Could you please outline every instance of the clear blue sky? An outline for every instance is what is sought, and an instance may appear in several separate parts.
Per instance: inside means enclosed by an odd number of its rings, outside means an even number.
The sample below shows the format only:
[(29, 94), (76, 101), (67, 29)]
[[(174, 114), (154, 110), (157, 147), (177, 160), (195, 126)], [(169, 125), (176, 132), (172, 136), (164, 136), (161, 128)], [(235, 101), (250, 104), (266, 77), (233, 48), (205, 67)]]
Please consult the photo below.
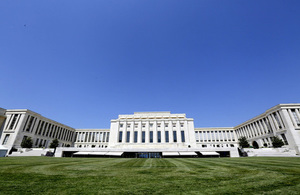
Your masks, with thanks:
[(235, 126), (251, 118), (280, 103), (300, 103), (300, 0), (257, 0), (253, 1), (217, 0), (163, 0), (127, 1), (71, 0), (67, 1), (57, 0), (48, 1), (32, 0), (23, 1), (0, 0), (0, 107), (9, 109), (24, 108), (32, 110), (52, 119), (75, 128), (109, 128), (111, 119), (117, 118), (119, 114), (131, 114), (138, 111), (170, 111), (174, 113), (184, 113), (195, 120), (195, 127)]

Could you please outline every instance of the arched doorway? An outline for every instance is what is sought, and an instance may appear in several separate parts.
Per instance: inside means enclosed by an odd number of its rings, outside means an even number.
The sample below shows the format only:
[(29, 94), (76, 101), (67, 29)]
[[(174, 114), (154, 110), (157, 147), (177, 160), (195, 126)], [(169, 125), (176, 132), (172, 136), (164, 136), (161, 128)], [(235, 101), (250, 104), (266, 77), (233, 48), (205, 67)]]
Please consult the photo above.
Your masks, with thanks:
[(254, 149), (258, 149), (259, 147), (258, 143), (255, 141), (253, 141), (252, 144)]

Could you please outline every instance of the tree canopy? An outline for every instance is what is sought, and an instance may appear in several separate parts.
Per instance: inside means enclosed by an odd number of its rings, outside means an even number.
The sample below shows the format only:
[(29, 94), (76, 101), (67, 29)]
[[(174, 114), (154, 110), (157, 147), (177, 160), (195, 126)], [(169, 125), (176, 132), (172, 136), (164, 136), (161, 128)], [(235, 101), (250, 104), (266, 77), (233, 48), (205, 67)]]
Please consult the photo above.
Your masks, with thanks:
[(238, 139), (239, 141), (239, 146), (243, 148), (248, 148), (250, 146), (248, 142), (246, 137), (243, 136)]
[(21, 147), (24, 148), (32, 148), (33, 142), (31, 138), (32, 137), (27, 137), (25, 138), (24, 138), (21, 144)]

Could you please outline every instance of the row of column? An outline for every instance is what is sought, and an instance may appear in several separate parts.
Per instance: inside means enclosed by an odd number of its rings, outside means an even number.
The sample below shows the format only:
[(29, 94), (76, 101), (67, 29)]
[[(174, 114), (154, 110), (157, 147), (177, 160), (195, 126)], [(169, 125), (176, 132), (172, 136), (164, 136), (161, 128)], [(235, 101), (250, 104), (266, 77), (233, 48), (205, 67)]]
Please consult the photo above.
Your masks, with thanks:
[(195, 131), (196, 142), (209, 142), (228, 141), (234, 141), (236, 140), (235, 135), (233, 130), (229, 130), (227, 131)]
[[(182, 143), (181, 130), (184, 130), (185, 134), (184, 135), (186, 139), (187, 135), (186, 136), (187, 128), (187, 121), (183, 121), (183, 128), (181, 128), (181, 124), (180, 121), (176, 121), (176, 126), (177, 127), (173, 128), (174, 121), (151, 121), (152, 127), (150, 127), (150, 121), (140, 121), (136, 122), (132, 121), (130, 122), (124, 121), (122, 121), (123, 127), (120, 127), (120, 121), (117, 122), (118, 130), (117, 142), (121, 141), (121, 143), (127, 143), (126, 140), (127, 131), (131, 132), (130, 133), (129, 143), (134, 143), (134, 132), (137, 132), (138, 137), (137, 138), (137, 143), (143, 143), (142, 140), (142, 132), (145, 132), (145, 143), (150, 143), (150, 131), (154, 132), (153, 133), (153, 143), (158, 143), (157, 134), (158, 136), (157, 132), (160, 131), (161, 133), (161, 143), (166, 143), (165, 131), (169, 131), (169, 143), (174, 143), (173, 131), (176, 131), (177, 141), (176, 143)], [(119, 138), (120, 134), (120, 130), (122, 133), (122, 139)], [(138, 127), (136, 129), (135, 126), (137, 123)], [(142, 124), (146, 124), (145, 125), (143, 129)], [(165, 124), (168, 124), (168, 127), (165, 127)], [(129, 129), (126, 125), (130, 125)], [(160, 125), (160, 127), (158, 127), (158, 122)]]
[(99, 143), (103, 142), (104, 143), (109, 142), (109, 132), (77, 132), (76, 135), (77, 135), (76, 137), (76, 141), (79, 142), (91, 142), (95, 143), (96, 142), (101, 142)]
[(285, 125), (283, 121), (281, 113), (278, 111), (271, 114), (270, 114), (266, 117), (253, 122), (242, 127), (236, 130), (236, 132), (239, 138), (240, 137), (244, 136), (247, 138), (251, 138), (259, 136), (266, 135), (270, 133), (274, 133), (277, 130), (285, 128)]

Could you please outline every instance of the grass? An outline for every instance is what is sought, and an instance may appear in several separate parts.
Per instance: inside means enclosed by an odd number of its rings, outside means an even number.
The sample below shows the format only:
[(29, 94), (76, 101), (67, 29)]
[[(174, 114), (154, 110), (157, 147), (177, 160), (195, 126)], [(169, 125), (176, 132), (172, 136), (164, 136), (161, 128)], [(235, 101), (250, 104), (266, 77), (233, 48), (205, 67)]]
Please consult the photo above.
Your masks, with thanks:
[(224, 158), (202, 159), (197, 158), (159, 159), (136, 159), (114, 158), (62, 158), (40, 157), (11, 157), (7, 158), (0, 158), (0, 193), (3, 194), (300, 194), (300, 158), (273, 158), (269, 157), (245, 158)]

